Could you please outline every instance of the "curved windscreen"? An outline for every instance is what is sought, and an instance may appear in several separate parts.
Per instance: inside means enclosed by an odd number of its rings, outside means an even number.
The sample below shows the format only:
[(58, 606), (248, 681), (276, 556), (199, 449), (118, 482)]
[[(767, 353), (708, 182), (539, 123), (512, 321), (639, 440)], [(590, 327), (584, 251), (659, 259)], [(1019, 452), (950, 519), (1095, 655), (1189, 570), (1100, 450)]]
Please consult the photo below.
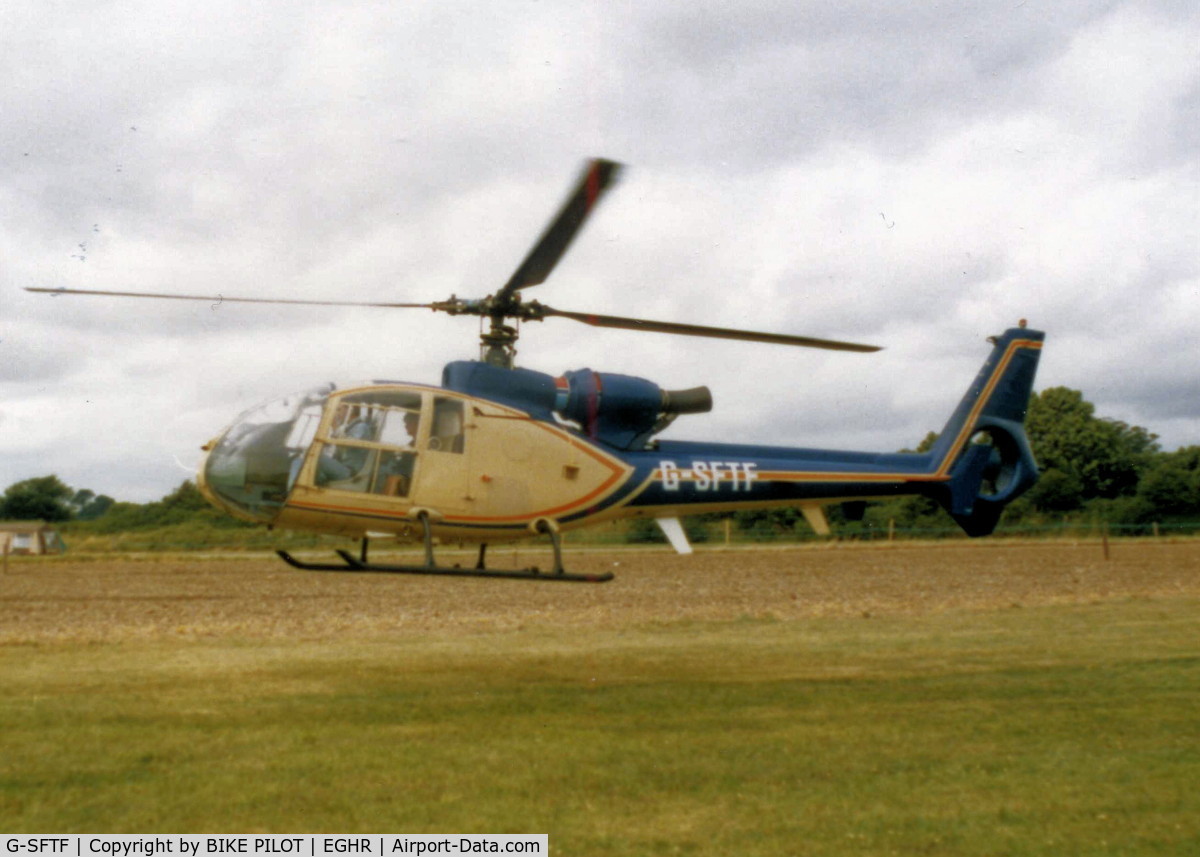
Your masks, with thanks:
[(324, 405), (335, 385), (329, 384), (267, 403), (243, 413), (216, 443), (210, 451), (203, 468), (203, 483), (213, 501), (241, 517), (264, 523), (273, 521), (286, 499), (298, 472), (306, 450), (316, 434)]

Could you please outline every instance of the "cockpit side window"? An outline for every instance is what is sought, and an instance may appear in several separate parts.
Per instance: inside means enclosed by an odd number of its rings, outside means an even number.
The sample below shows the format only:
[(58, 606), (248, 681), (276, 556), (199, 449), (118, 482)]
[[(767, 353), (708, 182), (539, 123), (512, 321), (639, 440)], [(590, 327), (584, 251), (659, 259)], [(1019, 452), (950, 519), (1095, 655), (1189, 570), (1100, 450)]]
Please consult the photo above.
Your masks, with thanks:
[(366, 391), (345, 396), (339, 401), (327, 433), (331, 442), (324, 444), (319, 456), (315, 481), (317, 485), (333, 489), (398, 496), (407, 496), (416, 466), (415, 448), (421, 427), (421, 397), (419, 393), (392, 391)]

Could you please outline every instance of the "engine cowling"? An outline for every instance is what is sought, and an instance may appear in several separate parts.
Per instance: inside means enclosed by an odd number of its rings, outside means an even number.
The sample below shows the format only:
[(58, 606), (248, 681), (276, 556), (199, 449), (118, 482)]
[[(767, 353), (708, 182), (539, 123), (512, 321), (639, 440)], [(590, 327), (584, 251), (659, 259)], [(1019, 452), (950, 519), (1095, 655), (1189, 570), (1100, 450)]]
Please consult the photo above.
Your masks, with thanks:
[(619, 449), (640, 449), (679, 414), (709, 412), (713, 406), (711, 392), (704, 386), (671, 392), (646, 379), (613, 373), (602, 373), (587, 369), (566, 372), (558, 377), (525, 369), (505, 369), (474, 361), (457, 361), (446, 366), (443, 375), (443, 387), (508, 404), (546, 420), (555, 415), (579, 426), (589, 437)]
[(708, 412), (712, 407), (712, 398), (707, 386), (680, 391), (667, 391), (650, 381), (636, 377), (583, 369), (566, 373), (555, 381), (558, 394), (555, 410), (560, 416), (581, 426), (589, 436), (622, 449), (642, 448), (651, 436), (680, 414)]

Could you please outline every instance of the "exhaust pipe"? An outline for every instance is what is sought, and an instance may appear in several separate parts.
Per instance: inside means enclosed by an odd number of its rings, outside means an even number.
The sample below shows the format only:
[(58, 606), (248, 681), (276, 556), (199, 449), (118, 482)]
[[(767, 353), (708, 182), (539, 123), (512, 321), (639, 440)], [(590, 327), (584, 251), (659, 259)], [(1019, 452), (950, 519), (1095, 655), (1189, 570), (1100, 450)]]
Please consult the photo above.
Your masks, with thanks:
[(706, 413), (712, 411), (713, 403), (711, 392), (706, 385), (688, 389), (676, 391), (662, 390), (662, 398), (661, 413), (666, 414), (676, 415), (681, 414)]

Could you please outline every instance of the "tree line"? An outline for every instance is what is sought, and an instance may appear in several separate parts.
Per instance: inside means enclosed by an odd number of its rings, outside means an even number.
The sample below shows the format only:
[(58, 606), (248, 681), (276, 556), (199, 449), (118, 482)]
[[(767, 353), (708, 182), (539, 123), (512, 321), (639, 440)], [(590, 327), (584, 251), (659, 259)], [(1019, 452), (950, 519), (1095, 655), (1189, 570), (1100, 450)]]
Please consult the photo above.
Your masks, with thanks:
[(111, 533), (142, 529), (154, 529), (181, 524), (206, 523), (215, 526), (233, 527), (252, 526), (233, 519), (207, 504), (193, 480), (186, 480), (162, 499), (144, 504), (117, 501), (106, 495), (98, 495), (89, 489), (74, 490), (56, 476), (52, 475), (25, 480), (9, 486), (0, 498), (0, 519), (15, 520), (42, 520), (55, 523), (76, 522), (84, 532)]
[[(1099, 416), (1080, 391), (1054, 386), (1031, 397), (1025, 428), (1042, 472), (1037, 485), (1008, 507), (1000, 525), (1028, 525), (1091, 520), (1119, 526), (1147, 525), (1153, 522), (1200, 521), (1200, 445), (1162, 452), (1156, 435), (1144, 428)], [(0, 500), (0, 519), (76, 522), (87, 532), (112, 533), (192, 524), (225, 528), (250, 528), (206, 504), (194, 482), (187, 480), (160, 500), (144, 504), (121, 502), (88, 489), (73, 489), (55, 475), (24, 480), (8, 486)], [(919, 497), (905, 497), (881, 502), (836, 504), (826, 510), (832, 524), (841, 532), (875, 528), (937, 529), (953, 526), (935, 502)], [(738, 529), (766, 534), (804, 530), (799, 511), (789, 509), (735, 513), (733, 519)], [(633, 541), (656, 537), (650, 521), (631, 530)], [(692, 522), (695, 534), (714, 518), (707, 515)], [(916, 450), (929, 450), (937, 436), (930, 432)]]

